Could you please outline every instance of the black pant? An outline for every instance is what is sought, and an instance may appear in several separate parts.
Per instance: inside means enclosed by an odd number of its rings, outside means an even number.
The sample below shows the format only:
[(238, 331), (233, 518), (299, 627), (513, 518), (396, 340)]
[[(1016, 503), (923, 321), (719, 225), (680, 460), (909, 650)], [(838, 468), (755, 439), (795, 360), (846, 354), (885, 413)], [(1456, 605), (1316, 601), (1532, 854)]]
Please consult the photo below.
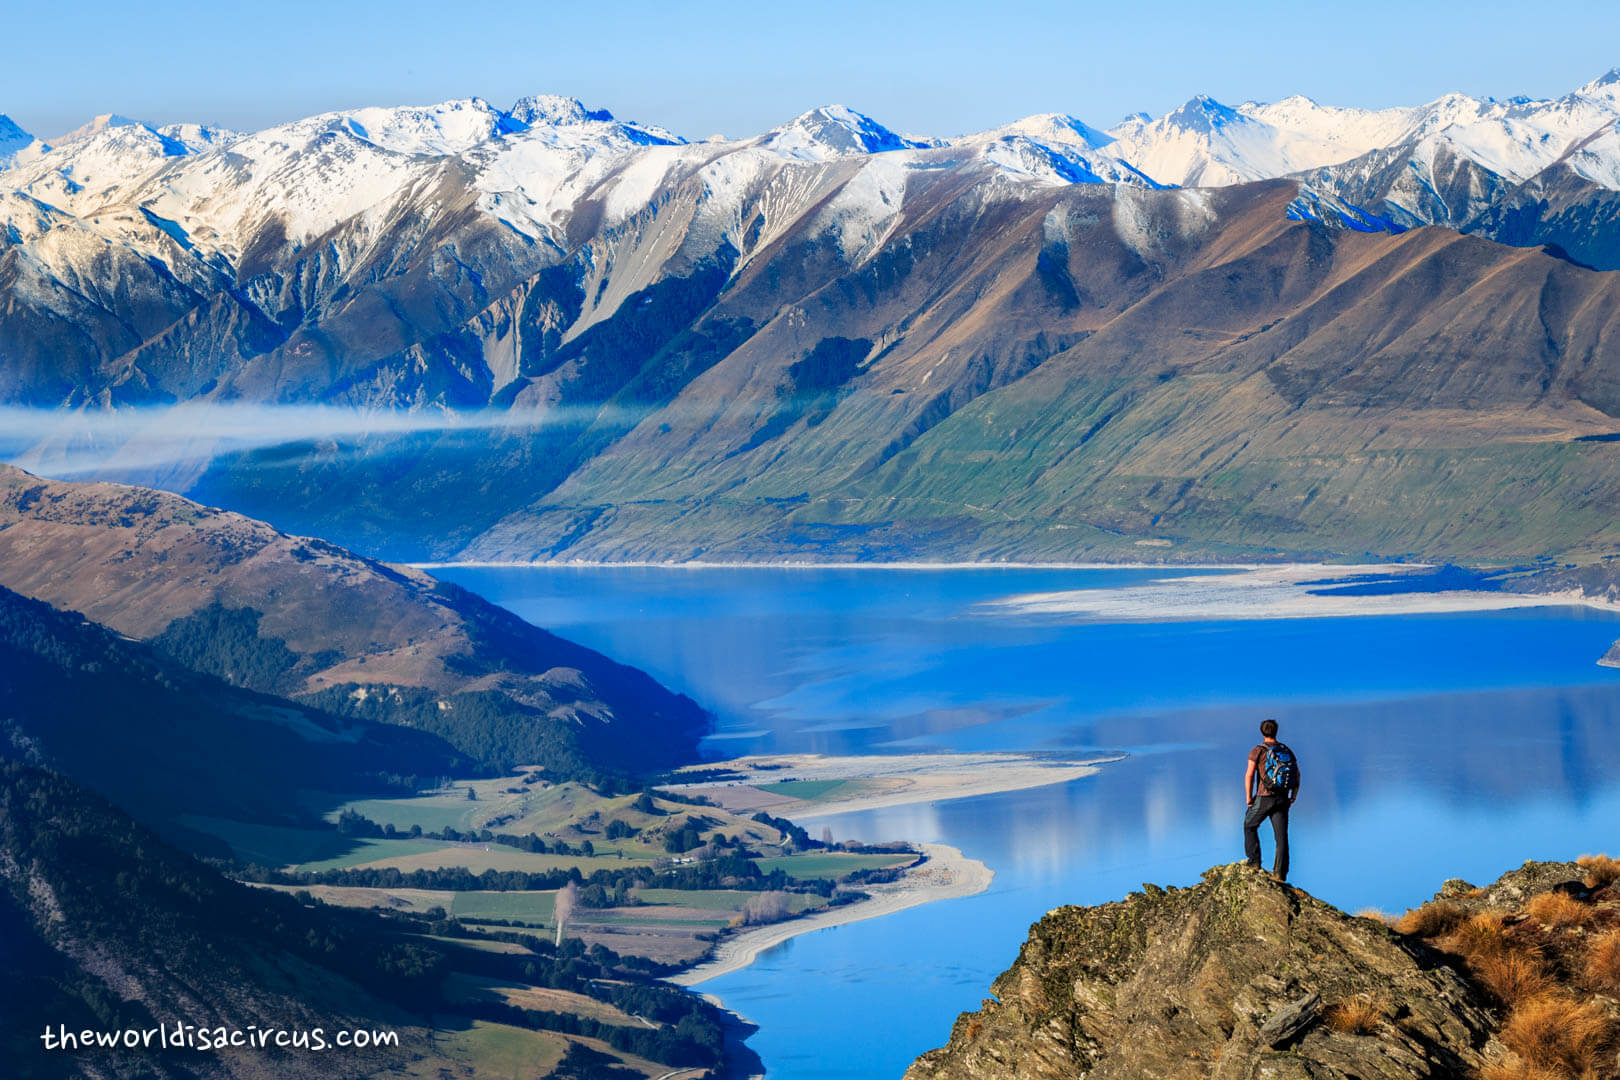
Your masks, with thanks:
[(1289, 799), (1284, 795), (1260, 796), (1249, 808), (1244, 819), (1244, 838), (1245, 852), (1249, 866), (1261, 868), (1261, 851), (1258, 831), (1260, 824), (1270, 817), (1275, 841), (1274, 875), (1285, 880), (1289, 869), (1288, 827)]

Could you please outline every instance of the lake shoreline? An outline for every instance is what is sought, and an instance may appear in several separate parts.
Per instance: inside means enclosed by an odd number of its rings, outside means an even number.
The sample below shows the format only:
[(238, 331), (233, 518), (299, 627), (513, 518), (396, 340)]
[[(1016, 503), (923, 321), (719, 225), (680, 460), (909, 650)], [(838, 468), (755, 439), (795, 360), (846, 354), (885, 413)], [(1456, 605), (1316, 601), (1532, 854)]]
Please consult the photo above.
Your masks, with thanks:
[[(779, 754), (746, 756), (686, 766), (674, 775), (727, 770), (736, 775), (724, 779), (660, 785), (661, 789), (701, 796), (732, 812), (765, 812), (795, 820), (823, 818), (892, 807), (983, 796), (1070, 782), (1097, 774), (1100, 766), (1123, 760), (1124, 754), (1059, 755), (1029, 752), (1001, 751), (993, 752), (947, 752), (874, 755)], [(852, 790), (803, 798), (768, 790), (772, 787), (795, 783), (821, 783), (850, 784)]]
[(980, 860), (968, 858), (957, 847), (932, 843), (920, 845), (924, 860), (907, 869), (897, 882), (863, 887), (870, 899), (744, 931), (721, 941), (708, 958), (666, 980), (688, 988), (749, 966), (764, 952), (793, 938), (814, 931), (887, 915), (923, 904), (975, 895), (988, 890), (995, 873)]
[[(690, 792), (708, 794), (762, 794), (753, 783), (773, 781), (776, 771), (862, 781), (890, 781), (904, 786), (865, 791), (845, 799), (789, 800), (775, 808), (805, 821), (887, 807), (984, 796), (1069, 782), (1098, 774), (1102, 765), (1121, 760), (1125, 755), (1062, 760), (1043, 755), (1006, 753), (971, 753), (836, 757), (812, 754), (758, 756), (691, 767), (705, 769), (725, 768), (765, 773), (715, 784), (683, 786)], [(965, 856), (957, 847), (936, 843), (917, 844), (923, 858), (904, 870), (897, 882), (863, 885), (867, 899), (726, 936), (706, 958), (667, 980), (678, 985), (690, 987), (747, 967), (767, 950), (811, 931), (877, 918), (924, 904), (976, 895), (989, 889), (996, 873), (982, 861)]]
[[(806, 570), (904, 570), (911, 571), (1008, 570), (1255, 570), (1276, 566), (1305, 564), (1265, 563), (1064, 562), (932, 562), (913, 560), (882, 562), (824, 562), (795, 560), (777, 561), (642, 560), (610, 561), (581, 560), (509, 561), (444, 561), (408, 562), (403, 565), (422, 570), (447, 569), (600, 569), (623, 568), (713, 570), (785, 569)], [(1424, 566), (1428, 564), (1386, 564), (1396, 566)]]
[[(1177, 573), (1185, 571), (1230, 571), (1186, 579), (1190, 582), (1223, 582), (1232, 577), (1270, 578), (1277, 589), (1302, 585), (1306, 576), (1395, 575), (1435, 568), (1428, 563), (1211, 562), (929, 562), (913, 560), (886, 562), (752, 561), (611, 561), (569, 560), (565, 561), (466, 561), (412, 562), (403, 564), (417, 570), (466, 569), (595, 569), (867, 571), (928, 572), (933, 571), (1104, 571), (1109, 570), (1164, 571), (1163, 587), (1178, 584)], [(1218, 616), (1233, 619), (1321, 618), (1448, 614), (1563, 606), (1579, 606), (1607, 612), (1620, 612), (1620, 603), (1576, 589), (1545, 593), (1456, 588), (1435, 591), (1403, 590), (1331, 594), (1315, 593), (1311, 605), (1291, 604), (1292, 596), (1242, 606), (1242, 611), (1221, 611)], [(1184, 612), (1174, 596), (1124, 609), (1095, 612), (1082, 601), (1068, 602), (1060, 598), (1073, 594), (1118, 591), (1102, 588), (1031, 594), (1008, 598), (998, 604), (1010, 615), (1085, 616), (1097, 621), (1128, 622), (1205, 619), (1208, 613)]]

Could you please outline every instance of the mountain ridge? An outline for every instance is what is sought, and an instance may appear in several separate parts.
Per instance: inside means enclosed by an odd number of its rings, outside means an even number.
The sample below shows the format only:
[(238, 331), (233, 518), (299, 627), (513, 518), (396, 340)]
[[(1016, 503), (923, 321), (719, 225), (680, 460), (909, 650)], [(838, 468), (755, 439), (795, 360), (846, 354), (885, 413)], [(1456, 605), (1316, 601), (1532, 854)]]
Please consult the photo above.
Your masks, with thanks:
[(524, 622), (479, 597), (417, 571), (359, 557), (323, 541), (281, 533), (262, 522), (147, 489), (107, 484), (63, 484), (0, 465), (0, 585), (157, 646), (191, 668), (240, 686), (355, 719), (402, 724), (438, 734), (486, 769), (543, 763), (562, 775), (624, 783), (627, 776), (691, 761), (709, 718), (695, 703), (658, 685), (650, 676)]
[[(308, 438), (184, 463), (181, 490), (365, 550), (411, 560), (787, 558), (1122, 559), (1167, 540), (1172, 558), (1326, 555), (1501, 560), (1602, 551), (1611, 534), (1582, 512), (1555, 521), (1559, 498), (1610, 487), (1607, 436), (1619, 412), (1604, 351), (1614, 279), (1590, 272), (1620, 250), (1620, 197), (1582, 155), (1605, 147), (1620, 106), (1602, 78), (1559, 102), (1491, 102), (1454, 95), (1414, 110), (1335, 111), (1296, 97), (1271, 106), (1192, 102), (1169, 150), (1232, 177), (1263, 158), (1273, 171), (1317, 162), (1339, 130), (1338, 157), (1376, 136), (1409, 140), (1304, 174), (1210, 187), (1169, 187), (1118, 149), (1166, 120), (1130, 120), (1110, 133), (1050, 115), (955, 141), (903, 137), (850, 109), (813, 110), (771, 135), (699, 144), (656, 138), (567, 98), (533, 99), (518, 120), (474, 98), (425, 108), (338, 112), (172, 154), (141, 126), (110, 127), (59, 152), (87, 164), (119, 138), (140, 146), (108, 173), (31, 165), (0, 172), (0, 286), (13, 301), (0, 320), (0, 400), (56, 411), (69, 434), (25, 450), (45, 473), (56, 450), (96, 441), (97, 414), (179, 402), (331, 405), (452, 416), (488, 409), (502, 418), (491, 428)], [(1468, 149), (1489, 129), (1528, 164), (1493, 173)], [(1519, 246), (1458, 234), (1477, 225)], [(1448, 505), (1444, 522), (1408, 510)]]

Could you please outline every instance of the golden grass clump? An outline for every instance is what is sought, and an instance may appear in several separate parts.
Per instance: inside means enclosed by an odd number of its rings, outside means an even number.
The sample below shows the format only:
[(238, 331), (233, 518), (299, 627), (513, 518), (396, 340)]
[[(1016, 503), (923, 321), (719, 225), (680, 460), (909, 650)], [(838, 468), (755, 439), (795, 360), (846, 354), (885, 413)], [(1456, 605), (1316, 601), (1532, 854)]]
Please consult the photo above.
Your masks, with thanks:
[(1479, 912), (1461, 922), (1446, 938), (1444, 944), (1447, 949), (1471, 960), (1484, 955), (1499, 953), (1507, 948), (1502, 915), (1497, 912)]
[(1620, 929), (1611, 929), (1593, 938), (1587, 947), (1585, 962), (1585, 973), (1587, 980), (1595, 986), (1611, 991), (1620, 990)]
[(1505, 949), (1500, 951), (1483, 953), (1471, 957), (1469, 966), (1478, 981), (1501, 1003), (1511, 1008), (1518, 1004), (1546, 994), (1554, 985), (1545, 970), (1538, 949)]
[(1376, 907), (1367, 907), (1354, 912), (1354, 917), (1368, 919), (1379, 922), (1387, 926), (1394, 925), (1395, 917)]
[(1593, 1069), (1613, 1042), (1612, 1025), (1600, 1004), (1594, 1001), (1579, 1003), (1562, 993), (1545, 993), (1524, 1001), (1514, 1007), (1500, 1033), (1501, 1041), (1527, 1063), (1554, 1069), (1562, 1068), (1574, 1076), (1580, 1076)]
[(1490, 1063), (1480, 1072), (1480, 1080), (1569, 1080), (1567, 1072), (1561, 1069), (1554, 1069), (1527, 1062), (1515, 1055), (1504, 1060)]
[(1386, 1003), (1370, 993), (1362, 993), (1342, 1000), (1329, 1007), (1324, 1016), (1325, 1021), (1330, 1028), (1338, 1033), (1365, 1035), (1375, 1032), (1387, 1011)]
[(1415, 909), (1409, 909), (1395, 924), (1395, 929), (1401, 934), (1426, 938), (1439, 937), (1449, 932), (1462, 922), (1466, 915), (1464, 909), (1453, 903), (1441, 900), (1428, 902)]
[(1560, 891), (1551, 891), (1534, 896), (1525, 906), (1525, 914), (1535, 921), (1549, 927), (1563, 927), (1577, 925), (1587, 920), (1592, 913), (1592, 909), (1568, 894)]
[(1588, 872), (1585, 881), (1586, 886), (1591, 889), (1604, 888), (1620, 880), (1620, 861), (1605, 854), (1587, 855), (1577, 858), (1576, 863)]

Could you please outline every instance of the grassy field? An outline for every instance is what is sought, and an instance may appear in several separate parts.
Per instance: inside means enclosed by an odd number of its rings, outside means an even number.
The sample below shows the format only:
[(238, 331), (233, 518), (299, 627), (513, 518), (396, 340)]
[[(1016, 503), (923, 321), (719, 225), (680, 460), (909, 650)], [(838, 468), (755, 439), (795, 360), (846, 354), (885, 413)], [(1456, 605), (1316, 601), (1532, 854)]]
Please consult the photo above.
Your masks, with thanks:
[(187, 827), (223, 840), (237, 856), (245, 861), (271, 867), (297, 866), (301, 869), (315, 870), (350, 866), (386, 857), (421, 853), (444, 848), (445, 844), (439, 841), (362, 839), (342, 836), (332, 831), (246, 823), (189, 815), (179, 819)]
[(390, 889), (315, 885), (307, 886), (279, 885), (260, 885), (256, 887), (286, 892), (307, 891), (324, 903), (354, 907), (380, 907), (425, 914), (436, 906), (450, 912), (458, 893), (448, 890)]
[(401, 839), (345, 838), (351, 849), (339, 855), (292, 864), (294, 869), (313, 872), (374, 864), (380, 861), (413, 858), (421, 858), (432, 866), (458, 864), (444, 861), (444, 857), (436, 854), (454, 846), (441, 841)]
[(793, 780), (767, 784), (759, 784), (751, 785), (759, 790), (798, 799), (811, 800), (825, 797), (849, 786), (850, 781), (839, 779), (831, 780)]
[(522, 945), (500, 940), (484, 940), (476, 938), (464, 938), (429, 935), (422, 935), (423, 939), (439, 942), (452, 947), (505, 955), (534, 955)]
[(551, 924), (554, 916), (555, 893), (546, 891), (511, 891), (507, 892), (476, 891), (455, 893), (450, 915), (463, 918), (504, 919)]
[(420, 825), (424, 832), (437, 832), (446, 826), (459, 830), (468, 830), (479, 826), (480, 818), (490, 816), (489, 803), (468, 800), (460, 787), (451, 793), (389, 799), (357, 799), (326, 815), (327, 820), (335, 823), (343, 810), (351, 810), (383, 826), (391, 824), (401, 831), (407, 831), (413, 825)]
[(570, 1040), (559, 1034), (529, 1030), (481, 1021), (468, 1021), (457, 1018), (435, 1018), (443, 1024), (435, 1030), (434, 1055), (404, 1065), (402, 1075), (418, 1080), (438, 1080), (445, 1075), (474, 1075), (502, 1080), (527, 1080), (548, 1074), (562, 1059)]
[(640, 1021), (610, 1004), (584, 995), (563, 990), (542, 988), (453, 972), (445, 981), (445, 993), (452, 1001), (495, 1001), (528, 1009), (570, 1013), (624, 1026), (636, 1026)]
[[(441, 842), (426, 842), (432, 846), (425, 849), (399, 849), (378, 850), (362, 863), (368, 868), (394, 867), (404, 872), (421, 869), (432, 870), (444, 867), (465, 867), (475, 875), (489, 869), (504, 871), (511, 870), (538, 873), (575, 868), (587, 876), (599, 869), (622, 869), (633, 861), (613, 854), (590, 856), (569, 856), (532, 854), (500, 844), (448, 844)], [(378, 845), (410, 843), (402, 841), (372, 841)], [(341, 865), (358, 865), (353, 860)]]
[(769, 858), (757, 860), (760, 869), (764, 874), (780, 868), (793, 877), (805, 880), (816, 878), (835, 878), (857, 870), (903, 866), (915, 860), (916, 856), (907, 854), (889, 855), (855, 854), (831, 852), (812, 852), (808, 853)]
[[(749, 899), (760, 894), (741, 890), (684, 890), (645, 888), (636, 890), (635, 895), (647, 905), (661, 905), (738, 913)], [(826, 899), (816, 895), (790, 894), (788, 907), (795, 912), (826, 905)]]
[[(491, 780), (457, 781), (449, 790), (396, 798), (356, 798), (325, 815), (333, 823), (344, 810), (351, 810), (379, 824), (406, 831), (415, 824), (431, 834), (448, 827), (461, 831), (484, 829), (511, 835), (537, 835), (577, 846), (587, 840), (600, 852), (615, 852), (627, 858), (647, 860), (663, 856), (665, 835), (683, 828), (694, 816), (706, 819), (703, 835), (718, 831), (751, 843), (775, 845), (783, 839), (778, 830), (716, 807), (695, 807), (655, 797), (651, 813), (636, 809), (637, 796), (604, 796), (574, 783), (523, 785), (519, 779), (509, 776)], [(605, 836), (609, 823), (621, 821), (637, 832), (635, 836), (610, 840)], [(466, 797), (469, 789), (477, 795), (473, 800)], [(300, 853), (303, 861), (316, 856)]]

